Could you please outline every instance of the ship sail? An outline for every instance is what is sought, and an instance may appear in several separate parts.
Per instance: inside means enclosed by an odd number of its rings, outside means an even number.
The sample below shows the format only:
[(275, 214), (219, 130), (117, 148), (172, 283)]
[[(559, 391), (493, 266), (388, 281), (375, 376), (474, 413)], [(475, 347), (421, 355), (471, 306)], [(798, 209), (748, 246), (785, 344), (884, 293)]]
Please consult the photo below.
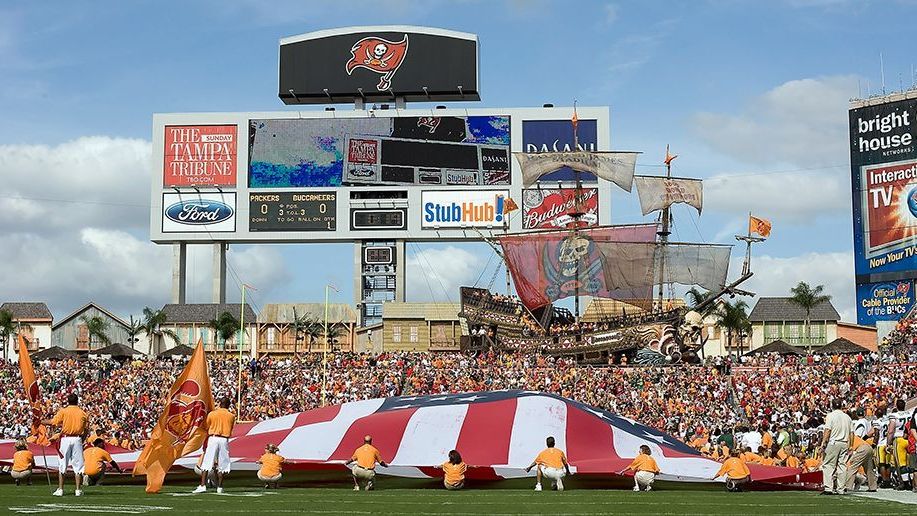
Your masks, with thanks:
[(634, 176), (634, 181), (637, 188), (642, 214), (646, 215), (654, 211), (662, 210), (676, 203), (683, 203), (695, 207), (700, 215), (703, 205), (703, 184), (701, 179), (677, 178), (650, 176)]
[(536, 183), (540, 177), (566, 166), (576, 171), (590, 173), (614, 183), (630, 193), (632, 186), (638, 152), (593, 152), (579, 151), (577, 152), (539, 153), (514, 153), (522, 171), (523, 187), (527, 187)]

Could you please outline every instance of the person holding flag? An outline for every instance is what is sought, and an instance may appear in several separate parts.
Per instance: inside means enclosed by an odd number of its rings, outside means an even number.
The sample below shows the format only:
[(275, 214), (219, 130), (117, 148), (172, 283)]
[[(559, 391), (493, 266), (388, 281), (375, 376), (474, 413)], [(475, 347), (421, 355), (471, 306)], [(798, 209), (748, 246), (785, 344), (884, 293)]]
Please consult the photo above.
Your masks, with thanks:
[(58, 489), (52, 494), (56, 496), (63, 496), (64, 477), (68, 466), (72, 467), (75, 479), (75, 496), (82, 496), (81, 482), (84, 471), (83, 448), (83, 439), (86, 435), (88, 428), (88, 415), (78, 405), (78, 396), (74, 393), (70, 393), (67, 398), (67, 406), (59, 410), (52, 419), (41, 421), (42, 424), (60, 427), (61, 435), (59, 453), (61, 457), (60, 461)]
[(170, 388), (163, 411), (156, 426), (151, 433), (149, 441), (135, 464), (133, 475), (146, 475), (146, 493), (160, 493), (167, 472), (172, 466), (175, 460), (201, 448), (207, 436), (206, 417), (214, 406), (205, 353), (200, 339), (194, 353), (182, 372)]
[(212, 411), (206, 416), (206, 424), (208, 439), (201, 466), (201, 483), (192, 493), (200, 493), (206, 492), (207, 477), (210, 470), (216, 469), (217, 494), (222, 494), (224, 475), (230, 472), (231, 463), (229, 449), (229, 442), (235, 422), (235, 415), (229, 410), (231, 402), (229, 397), (224, 397), (220, 403), (220, 408)]

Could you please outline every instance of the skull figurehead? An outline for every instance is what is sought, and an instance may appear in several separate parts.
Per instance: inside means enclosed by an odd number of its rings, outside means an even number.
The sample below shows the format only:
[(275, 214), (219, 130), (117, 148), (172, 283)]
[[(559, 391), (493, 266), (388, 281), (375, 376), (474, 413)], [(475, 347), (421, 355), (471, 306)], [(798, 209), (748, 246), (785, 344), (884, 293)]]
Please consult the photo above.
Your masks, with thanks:
[(380, 43), (375, 46), (373, 50), (373, 54), (375, 58), (381, 60), (385, 56), (388, 51), (388, 47), (385, 43)]
[(564, 239), (560, 246), (558, 260), (561, 266), (561, 274), (568, 277), (572, 277), (576, 275), (577, 263), (587, 255), (589, 250), (590, 240), (578, 235), (574, 235)]

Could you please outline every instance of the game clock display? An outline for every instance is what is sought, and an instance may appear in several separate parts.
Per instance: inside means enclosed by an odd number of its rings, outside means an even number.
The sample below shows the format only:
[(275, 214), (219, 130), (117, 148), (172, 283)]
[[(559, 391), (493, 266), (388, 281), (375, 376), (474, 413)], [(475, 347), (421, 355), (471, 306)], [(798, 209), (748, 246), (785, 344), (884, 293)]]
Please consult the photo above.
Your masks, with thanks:
[(250, 193), (250, 206), (249, 227), (250, 231), (336, 231), (336, 192), (271, 192), (269, 193)]
[(351, 209), (351, 230), (407, 230), (407, 210), (404, 208), (393, 208), (389, 209)]

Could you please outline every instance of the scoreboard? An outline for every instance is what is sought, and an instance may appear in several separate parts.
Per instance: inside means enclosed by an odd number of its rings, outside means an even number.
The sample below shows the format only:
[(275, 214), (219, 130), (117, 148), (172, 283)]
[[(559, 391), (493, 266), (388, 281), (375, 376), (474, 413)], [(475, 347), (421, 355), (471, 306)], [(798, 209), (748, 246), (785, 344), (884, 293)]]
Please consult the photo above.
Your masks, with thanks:
[[(511, 153), (572, 149), (574, 142), (571, 120), (572, 107), (540, 108), (458, 108), (154, 114), (152, 132), (153, 145), (150, 238), (154, 243), (248, 243), (394, 241), (450, 241), (473, 240), (524, 229), (525, 210), (504, 212), (504, 207), (524, 205), (521, 171)], [(611, 150), (608, 107), (578, 107), (578, 145), (585, 150)], [(610, 221), (611, 183), (593, 179), (589, 186), (596, 191), (596, 209), (602, 221)], [(551, 174), (537, 188), (573, 188), (574, 176)]]
[(336, 231), (336, 192), (272, 192), (268, 193), (249, 193), (249, 231)]

